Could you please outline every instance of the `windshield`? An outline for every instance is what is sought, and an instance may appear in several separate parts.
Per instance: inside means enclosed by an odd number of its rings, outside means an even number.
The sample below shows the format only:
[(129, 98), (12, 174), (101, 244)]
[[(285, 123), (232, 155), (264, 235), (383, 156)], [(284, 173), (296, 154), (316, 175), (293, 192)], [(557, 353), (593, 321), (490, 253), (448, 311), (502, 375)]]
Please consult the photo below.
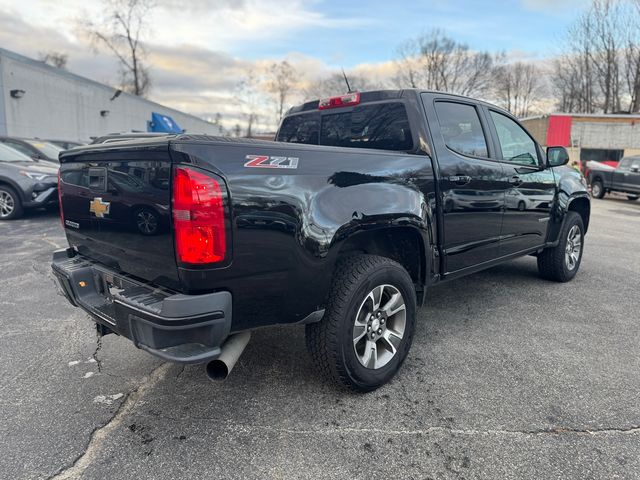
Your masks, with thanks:
[(59, 154), (63, 149), (48, 142), (35, 140), (26, 140), (28, 143), (37, 149), (47, 157), (57, 160)]
[(28, 157), (22, 153), (4, 144), (0, 143), (0, 161), (5, 162), (25, 162), (23, 161), (33, 162), (32, 159)]

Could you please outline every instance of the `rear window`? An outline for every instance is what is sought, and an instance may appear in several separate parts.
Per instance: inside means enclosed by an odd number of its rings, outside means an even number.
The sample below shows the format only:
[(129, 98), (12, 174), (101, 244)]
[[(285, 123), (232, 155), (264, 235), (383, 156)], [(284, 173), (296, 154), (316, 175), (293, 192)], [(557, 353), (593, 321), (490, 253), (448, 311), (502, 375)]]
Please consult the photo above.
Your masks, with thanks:
[(394, 102), (358, 106), (347, 112), (326, 113), (322, 115), (318, 112), (296, 115), (285, 118), (278, 134), (277, 140), (285, 142), (359, 148), (369, 148), (385, 150), (408, 151), (413, 149), (413, 140), (405, 107), (402, 103)]

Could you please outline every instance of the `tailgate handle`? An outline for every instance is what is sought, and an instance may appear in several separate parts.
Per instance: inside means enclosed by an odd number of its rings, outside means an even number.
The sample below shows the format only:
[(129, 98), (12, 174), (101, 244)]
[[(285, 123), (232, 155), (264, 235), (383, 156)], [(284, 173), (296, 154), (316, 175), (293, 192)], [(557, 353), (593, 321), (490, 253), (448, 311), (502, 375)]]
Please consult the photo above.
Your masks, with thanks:
[(89, 177), (89, 188), (93, 190), (106, 191), (106, 168), (102, 167), (93, 167), (89, 169), (88, 175)]

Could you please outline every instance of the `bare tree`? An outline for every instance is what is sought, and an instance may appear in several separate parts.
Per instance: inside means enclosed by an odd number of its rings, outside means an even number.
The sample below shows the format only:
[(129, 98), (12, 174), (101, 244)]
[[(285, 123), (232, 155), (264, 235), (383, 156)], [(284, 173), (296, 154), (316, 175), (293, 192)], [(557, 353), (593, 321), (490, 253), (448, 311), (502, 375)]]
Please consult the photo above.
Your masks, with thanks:
[(39, 53), (39, 59), (46, 64), (62, 69), (66, 69), (67, 64), (68, 60), (68, 55), (63, 53), (54, 51), (51, 51), (46, 53)]
[(423, 84), (422, 79), (422, 74), (426, 71), (421, 53), (420, 38), (414, 38), (404, 42), (398, 47), (397, 52), (399, 58), (395, 61), (396, 65), (396, 73), (394, 81), (397, 87), (402, 88), (410, 87), (411, 88), (418, 88)]
[[(317, 99), (340, 95), (348, 93), (348, 87), (342, 72), (335, 72), (326, 77), (310, 83), (304, 90), (304, 97), (309, 100)], [(363, 91), (377, 89), (379, 86), (360, 75), (350, 73), (346, 73), (351, 91)]]
[(236, 85), (237, 101), (245, 121), (245, 127), (246, 137), (252, 138), (254, 128), (258, 122), (260, 117), (258, 112), (260, 111), (264, 96), (259, 90), (259, 86), (260, 80), (253, 70), (249, 70), (244, 78)]
[(619, 6), (620, 2), (616, 0), (594, 0), (585, 22), (590, 22), (591, 27), (593, 47), (591, 51), (591, 62), (595, 70), (599, 88), (601, 94), (600, 107), (604, 113), (619, 112), (621, 108), (621, 68), (620, 55), (622, 46), (621, 31), (618, 26), (621, 21)]
[(148, 68), (145, 64), (145, 51), (141, 41), (141, 37), (146, 29), (150, 11), (154, 4), (154, 0), (103, 0), (105, 7), (103, 15), (97, 22), (87, 21), (83, 22), (84, 29), (90, 36), (96, 47), (102, 45), (115, 55), (119, 61), (122, 86), (124, 91), (140, 96), (146, 95), (151, 85)]
[(399, 50), (400, 58), (397, 63), (399, 71), (396, 77), (396, 83), (406, 87), (418, 87), (458, 94), (480, 96), (488, 92), (491, 86), (495, 66), (503, 61), (503, 55), (492, 55), (488, 52), (476, 51), (471, 50), (468, 45), (459, 42), (447, 36), (440, 30), (434, 30), (429, 33), (404, 43)]
[(540, 91), (541, 87), (541, 73), (539, 68), (532, 64), (528, 64), (521, 62), (515, 62), (517, 63), (500, 66), (495, 70), (495, 97), (499, 104), (519, 117), (524, 117), (530, 114), (533, 103)]
[(569, 31), (565, 52), (556, 63), (554, 83), (558, 92), (558, 102), (561, 109), (583, 113), (606, 112), (640, 111), (640, 0), (593, 0), (590, 8), (582, 14)]
[(625, 24), (625, 44), (624, 61), (626, 86), (630, 97), (629, 112), (640, 112), (640, 0), (635, 0), (629, 5), (630, 9)]
[(288, 61), (284, 60), (283, 61), (274, 63), (269, 68), (265, 84), (267, 91), (273, 95), (276, 106), (276, 123), (279, 123), (284, 113), (285, 107), (288, 103), (288, 99), (296, 92), (296, 72), (293, 66)]

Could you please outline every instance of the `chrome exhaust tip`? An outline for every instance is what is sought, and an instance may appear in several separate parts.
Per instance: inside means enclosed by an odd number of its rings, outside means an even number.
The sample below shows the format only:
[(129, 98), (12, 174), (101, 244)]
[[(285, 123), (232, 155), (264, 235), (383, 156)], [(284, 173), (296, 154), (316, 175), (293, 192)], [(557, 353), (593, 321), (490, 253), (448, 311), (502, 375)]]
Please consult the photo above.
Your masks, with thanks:
[(218, 381), (226, 379), (231, 372), (240, 356), (242, 354), (250, 339), (251, 333), (248, 331), (234, 334), (227, 338), (221, 347), (221, 353), (218, 358), (207, 363), (205, 368), (208, 378), (213, 381)]

